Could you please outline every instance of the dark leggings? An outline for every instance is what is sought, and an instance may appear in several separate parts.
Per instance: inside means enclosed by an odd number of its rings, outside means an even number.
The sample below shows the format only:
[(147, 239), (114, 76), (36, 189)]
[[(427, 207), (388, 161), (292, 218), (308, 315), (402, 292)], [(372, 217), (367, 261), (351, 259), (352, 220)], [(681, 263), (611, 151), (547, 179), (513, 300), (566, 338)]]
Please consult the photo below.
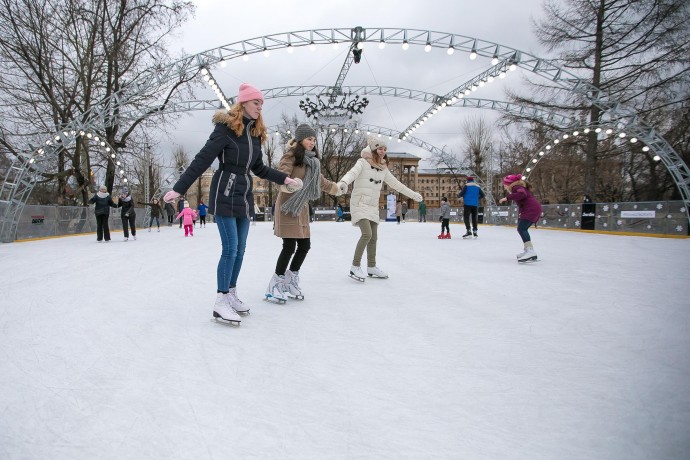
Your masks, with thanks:
[(449, 228), (449, 218), (443, 218), (442, 221), (442, 226), (441, 233), (445, 232), (444, 231), (444, 229), (448, 232), (446, 233), (450, 233)]
[(525, 219), (519, 219), (517, 227), (517, 230), (524, 243), (532, 240), (527, 229), (534, 223), (530, 221)]
[[(310, 238), (283, 238), (283, 246), (276, 265), (275, 273), (279, 275), (284, 275), (290, 263), (290, 271), (295, 272), (299, 271), (303, 263), (310, 248)], [(289, 261), (292, 257), (292, 262)]]
[(206, 216), (204, 215), (200, 215), (199, 218), (200, 225), (206, 225)]
[(136, 236), (136, 230), (135, 225), (136, 215), (131, 211), (128, 216), (121, 215), (122, 225), (125, 239), (129, 237), (129, 231), (128, 227), (131, 227), (131, 232), (132, 236)]

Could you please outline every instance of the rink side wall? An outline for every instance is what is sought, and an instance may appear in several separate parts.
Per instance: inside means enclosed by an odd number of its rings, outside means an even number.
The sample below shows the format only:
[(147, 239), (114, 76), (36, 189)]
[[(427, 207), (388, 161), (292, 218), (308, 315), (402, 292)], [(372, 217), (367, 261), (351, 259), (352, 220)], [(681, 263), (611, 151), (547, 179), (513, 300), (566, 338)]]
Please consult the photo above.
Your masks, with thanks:
[[(537, 227), (570, 230), (592, 230), (601, 232), (680, 236), (689, 236), (687, 214), (682, 201), (652, 201), (648, 202), (633, 202), (543, 205), (543, 213)], [(18, 223), (16, 240), (21, 240), (77, 234), (92, 233), (96, 231), (96, 223), (93, 207), (48, 206), (26, 205)], [(479, 207), (479, 223), (495, 225), (516, 225), (518, 213), (516, 206)], [(335, 221), (337, 216), (335, 207), (313, 207), (313, 221)], [(112, 209), (110, 219), (110, 230), (116, 232), (122, 230), (122, 226), (119, 209)], [(463, 223), (463, 207), (453, 207), (451, 211), (450, 223)], [(138, 229), (147, 227), (148, 222), (144, 222), (145, 208), (136, 208), (136, 225)], [(427, 209), (426, 222), (431, 223), (438, 222), (440, 214), (439, 208)], [(409, 209), (406, 215), (406, 222), (418, 222), (418, 209)], [(255, 218), (260, 221), (272, 220), (270, 208), (265, 208)], [(381, 209), (380, 214), (381, 221), (385, 222), (385, 210)], [(349, 220), (349, 208), (345, 208), (345, 220)], [(165, 214), (161, 219), (161, 225), (167, 225)], [(0, 204), (0, 214), (4, 212), (4, 204)], [(213, 217), (209, 216), (208, 220), (212, 223)], [(176, 222), (172, 225), (180, 225)]]

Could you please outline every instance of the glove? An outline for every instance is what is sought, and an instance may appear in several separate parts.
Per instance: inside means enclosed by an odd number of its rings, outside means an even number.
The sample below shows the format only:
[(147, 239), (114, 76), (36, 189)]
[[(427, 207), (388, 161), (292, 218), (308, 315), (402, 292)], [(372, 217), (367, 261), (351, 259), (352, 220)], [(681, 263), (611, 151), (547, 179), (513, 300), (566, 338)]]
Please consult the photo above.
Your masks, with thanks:
[(346, 194), (348, 190), (348, 184), (342, 181), (338, 183), (338, 187), (341, 195), (344, 194)]
[(300, 190), (303, 186), (303, 182), (301, 179), (297, 178), (293, 178), (294, 183), (290, 183), (286, 184), (286, 188), (289, 193), (293, 193), (298, 190)]
[(171, 190), (164, 195), (164, 201), (168, 203), (171, 203), (181, 195), (179, 193), (174, 191), (175, 190)]
[(443, 216), (439, 216), (439, 222), (442, 222), (443, 220)]
[(423, 199), (422, 195), (418, 193), (414, 193), (411, 198), (417, 202), (421, 202)]

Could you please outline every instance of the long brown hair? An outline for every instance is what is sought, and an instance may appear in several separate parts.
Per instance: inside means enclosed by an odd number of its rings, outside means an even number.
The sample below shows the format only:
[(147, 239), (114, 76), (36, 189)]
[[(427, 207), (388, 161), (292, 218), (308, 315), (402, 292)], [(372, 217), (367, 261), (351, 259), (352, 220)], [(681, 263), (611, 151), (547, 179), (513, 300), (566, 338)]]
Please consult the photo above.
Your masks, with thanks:
[[(232, 106), (228, 112), (231, 119), (230, 122), (230, 127), (237, 136), (242, 136), (245, 127), (243, 122), (244, 110), (241, 103), (237, 103)], [(250, 133), (254, 137), (260, 137), (262, 144), (267, 140), (267, 130), (260, 112), (258, 117), (255, 121)]]
[[(294, 157), (294, 161), (293, 166), (302, 166), (304, 163), (304, 158), (306, 149), (304, 147), (301, 142), (296, 142), (296, 145), (291, 149)], [(315, 145), (312, 151), (316, 154), (318, 159), (318, 151)]]
[(383, 165), (387, 164), (387, 150), (386, 148), (386, 153), (382, 158), (378, 155), (377, 151), (378, 149), (377, 148), (376, 150), (372, 152), (372, 159), (376, 164)]

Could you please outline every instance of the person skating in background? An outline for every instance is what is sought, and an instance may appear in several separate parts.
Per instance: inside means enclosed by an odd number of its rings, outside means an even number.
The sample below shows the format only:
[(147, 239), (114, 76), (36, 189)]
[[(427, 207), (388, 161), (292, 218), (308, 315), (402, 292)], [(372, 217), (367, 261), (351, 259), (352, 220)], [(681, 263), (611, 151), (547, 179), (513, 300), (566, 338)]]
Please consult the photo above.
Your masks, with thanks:
[(110, 207), (115, 208), (118, 206), (113, 202), (111, 195), (108, 193), (105, 185), (101, 185), (98, 192), (88, 201), (95, 204), (95, 212), (97, 227), (97, 241), (100, 242), (104, 239), (107, 243), (111, 240), (109, 226)]
[(293, 185), (297, 183), (286, 174), (268, 166), (263, 161), (262, 144), (267, 140), (267, 130), (261, 113), (264, 100), (262, 92), (251, 85), (244, 83), (240, 85), (237, 101), (229, 110), (217, 112), (213, 117), (214, 129), (206, 143), (174, 186), (164, 197), (165, 202), (172, 202), (186, 192), (217, 158), (219, 165), (212, 179), (209, 196), (209, 213), (213, 214), (221, 238), (222, 250), (216, 271), (217, 283), (217, 294), (213, 309), (214, 318), (239, 323), (241, 319), (237, 312), (249, 312), (249, 307), (239, 300), (236, 289), (238, 278), (242, 267), (250, 223), (250, 208), (254, 202), (251, 173), (261, 178), (280, 184)]
[(340, 203), (338, 203), (337, 206), (337, 218), (336, 222), (344, 222), (344, 212), (342, 207)]
[(185, 233), (185, 237), (189, 236), (193, 237), (193, 233), (194, 225), (193, 223), (197, 213), (196, 211), (191, 209), (189, 205), (189, 202), (185, 201), (184, 203), (184, 207), (180, 213), (174, 219), (178, 219), (182, 218), (183, 225)]
[(401, 223), (402, 213), (402, 207), (401, 202), (399, 199), (396, 204), (396, 218), (397, 224), (400, 224)]
[[(440, 215), (439, 219), (442, 225), (441, 228), (441, 233), (438, 237), (438, 239), (450, 239), (451, 235), (449, 230), (450, 208), (446, 197), (444, 196), (441, 200)], [(444, 235), (444, 230), (447, 232)]]
[(172, 226), (172, 224), (174, 220), (175, 213), (175, 209), (171, 203), (165, 203), (165, 207), (164, 207), (166, 214), (167, 218), (168, 226)]
[(401, 208), (401, 212), (402, 222), (405, 223), (406, 216), (408, 209), (408, 205), (406, 201), (402, 201)]
[(350, 270), (350, 276), (359, 281), (364, 281), (365, 277), (360, 265), (364, 250), (367, 250), (367, 274), (372, 277), (387, 278), (387, 274), (376, 265), (377, 236), (379, 223), (379, 202), (381, 190), (384, 182), (394, 190), (407, 196), (419, 202), (423, 199), (421, 195), (405, 186), (392, 175), (387, 166), (387, 145), (383, 139), (374, 137), (368, 137), (367, 145), (361, 152), (361, 157), (350, 170), (341, 179), (338, 184), (342, 194), (346, 193), (349, 184), (353, 183), (353, 189), (350, 201), (350, 209), (352, 224), (360, 228), (361, 236), (356, 246)]
[(134, 240), (136, 240), (136, 228), (135, 226), (136, 216), (133, 199), (128, 188), (127, 187), (123, 187), (117, 203), (117, 207), (122, 208), (121, 213), (121, 217), (124, 236), (124, 240), (126, 243), (129, 239), (129, 228), (131, 228), (131, 233)]
[(484, 199), (484, 193), (480, 186), (474, 182), (474, 176), (468, 176), (466, 183), (458, 194), (458, 197), (463, 199), (464, 207), (463, 212), (464, 222), (466, 229), (466, 233), (461, 237), (463, 238), (478, 237), (477, 228), (478, 230), (478, 208), (480, 199)]
[(203, 200), (200, 200), (198, 207), (198, 216), (199, 218), (200, 228), (204, 227), (205, 229), (206, 223), (206, 218), (208, 207), (204, 202)]
[(426, 209), (427, 209), (425, 201), (421, 201), (418, 206), (419, 206), (419, 210), (418, 208), (419, 213), (418, 218), (419, 222), (426, 222)]
[(138, 203), (151, 207), (150, 214), (150, 218), (148, 228), (149, 233), (151, 230), (154, 219), (155, 219), (157, 226), (158, 232), (160, 232), (160, 220), (159, 220), (162, 215), (163, 211), (159, 203), (158, 199), (153, 198), (151, 202), (138, 202)]
[[(184, 196), (180, 196), (177, 205), (177, 213), (179, 214), (182, 210), (184, 207), (185, 200)], [(180, 219), (180, 224), (179, 228), (182, 229), (183, 223), (182, 219), (181, 221)]]
[(310, 228), (309, 201), (318, 199), (323, 192), (336, 196), (341, 195), (338, 186), (321, 175), (320, 155), (316, 147), (316, 132), (309, 124), (300, 124), (296, 129), (294, 139), (290, 140), (280, 161), (278, 169), (301, 183), (301, 188), (285, 185), (281, 186), (275, 203), (274, 234), (282, 239), (282, 249), (277, 260), (275, 269), (265, 294), (267, 300), (283, 303), (289, 298), (304, 299), (304, 294), (300, 285), (299, 271), (311, 247)]
[(524, 251), (516, 255), (518, 262), (527, 262), (537, 260), (537, 254), (534, 249), (528, 229), (532, 224), (536, 224), (541, 216), (542, 212), (541, 205), (531, 192), (531, 185), (525, 181), (519, 173), (512, 175), (507, 175), (503, 180), (503, 184), (508, 195), (500, 199), (498, 203), (504, 203), (509, 200), (513, 201), (517, 204), (519, 213), (517, 230), (523, 242)]

